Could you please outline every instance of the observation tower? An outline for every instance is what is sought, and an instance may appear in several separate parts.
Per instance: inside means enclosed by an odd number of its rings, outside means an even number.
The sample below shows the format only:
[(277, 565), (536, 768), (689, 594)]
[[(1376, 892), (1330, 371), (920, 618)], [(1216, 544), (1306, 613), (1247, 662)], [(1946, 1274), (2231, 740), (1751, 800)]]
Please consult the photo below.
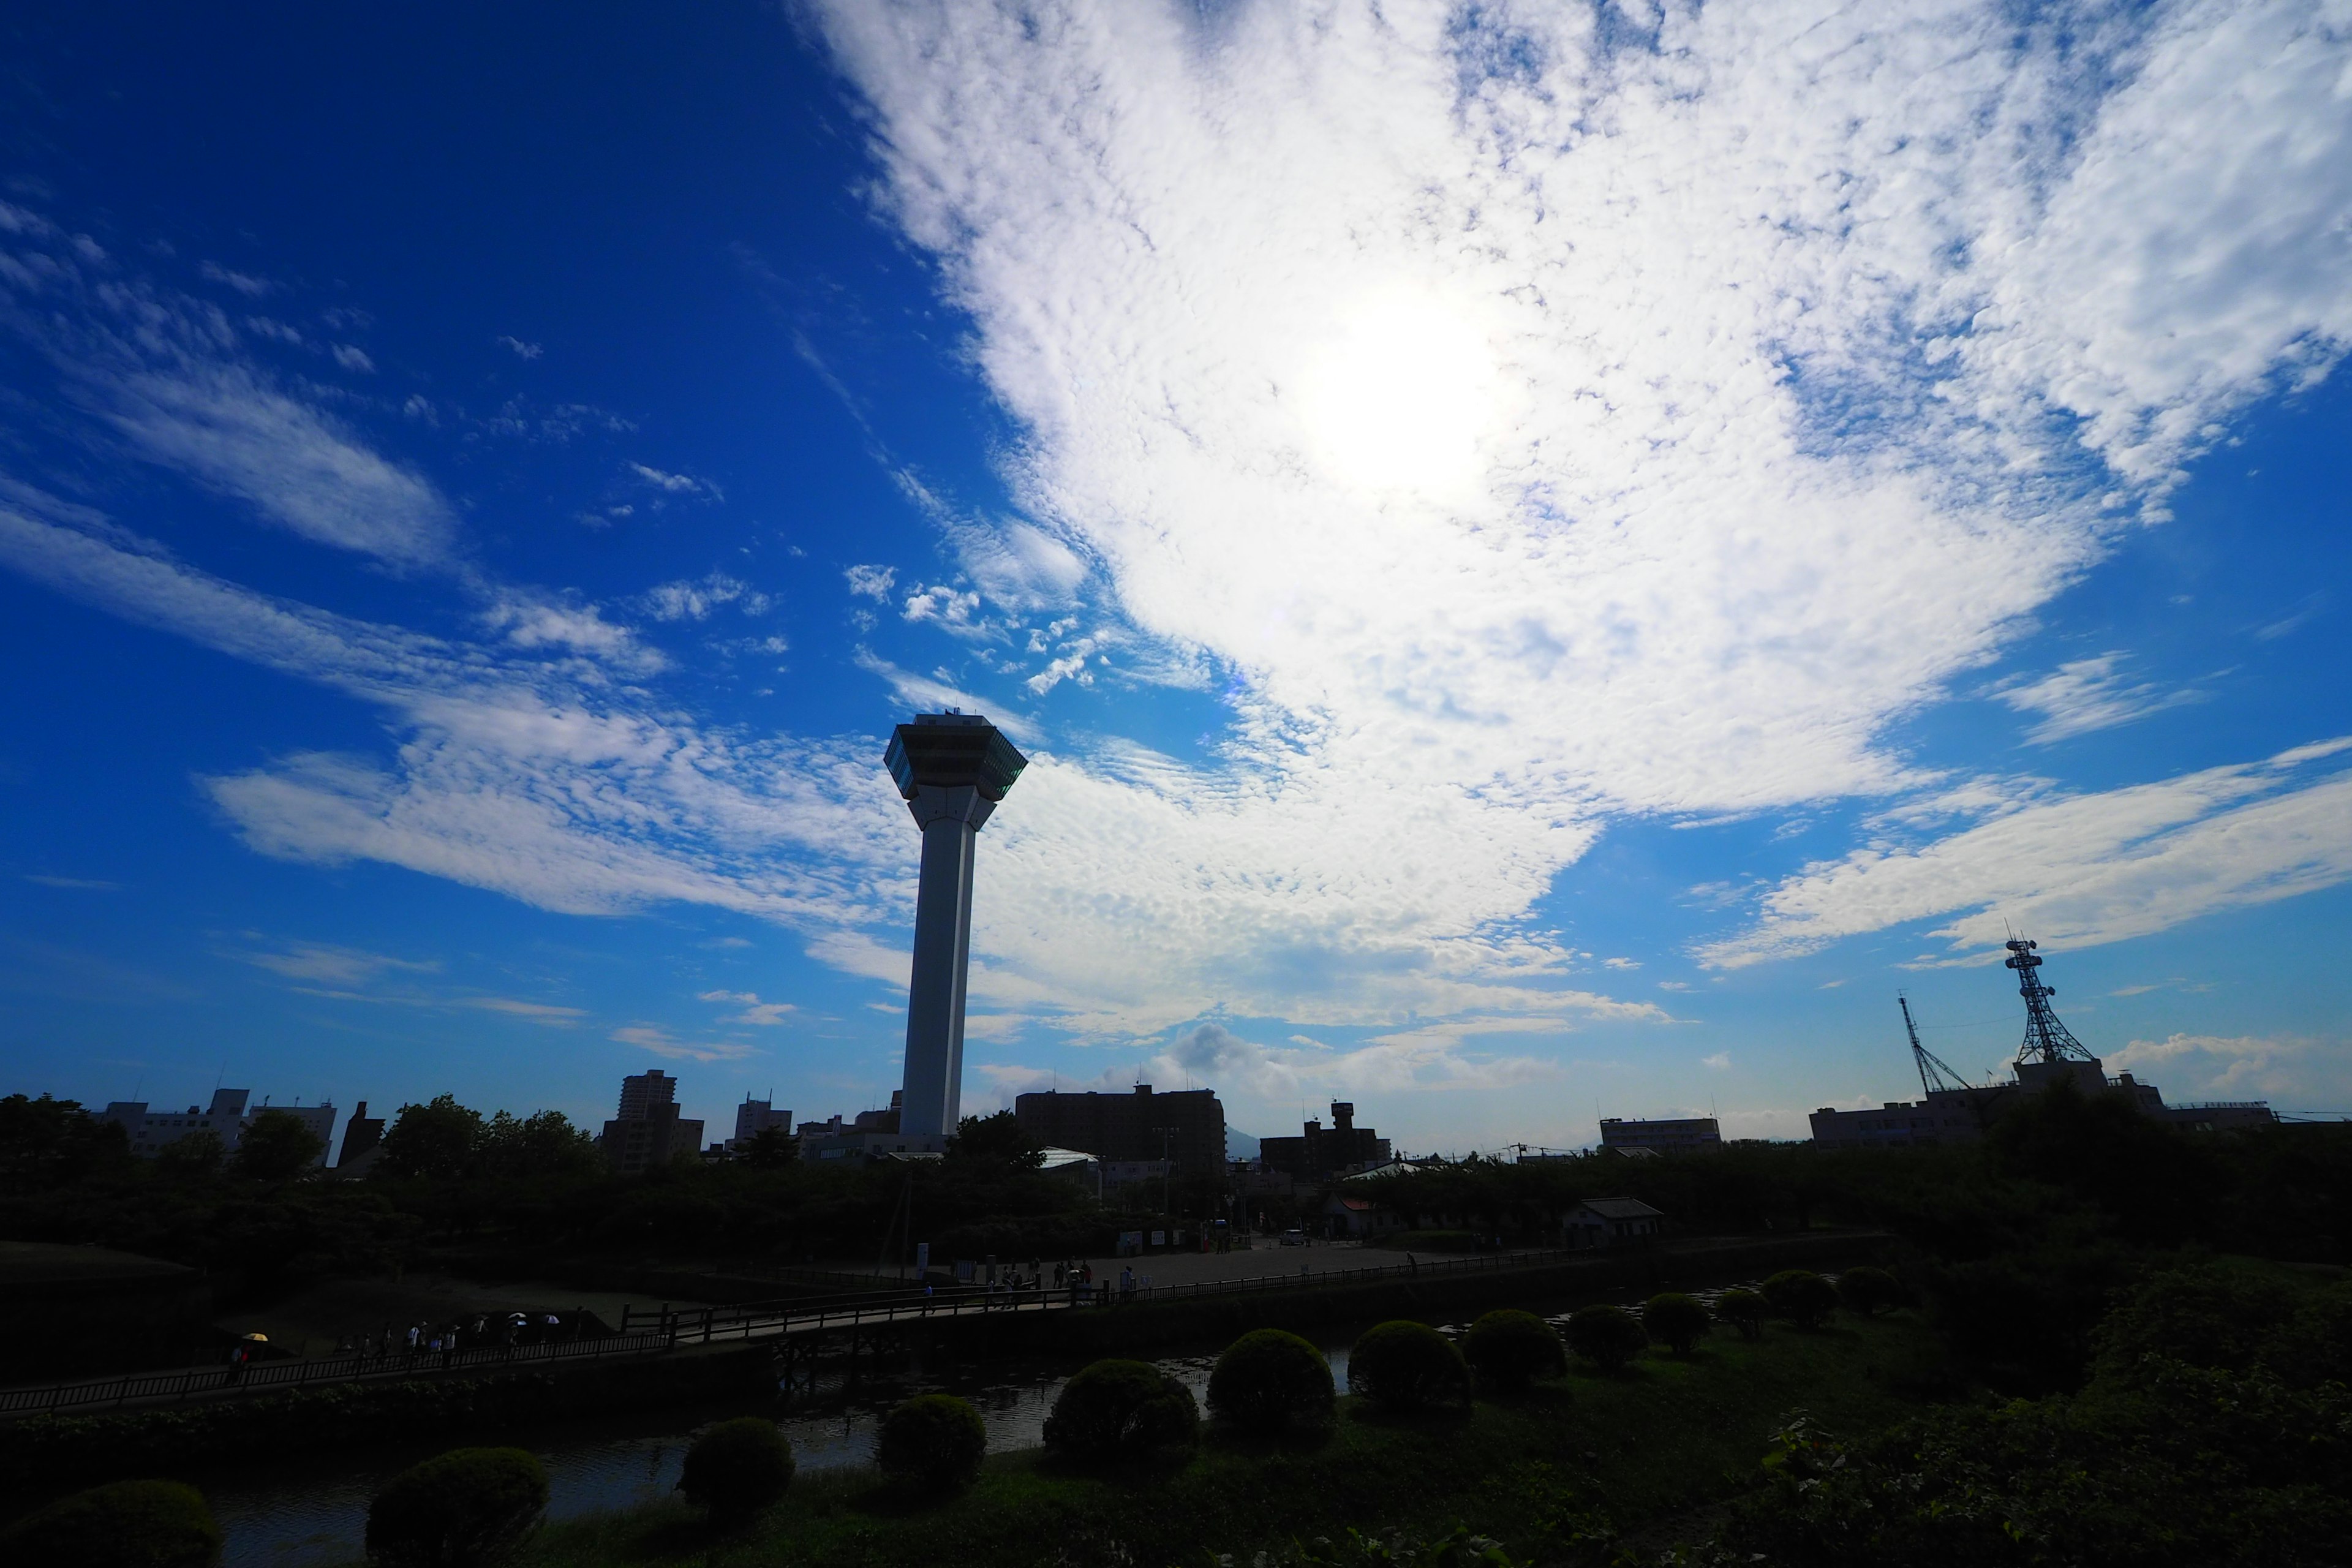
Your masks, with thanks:
[(923, 836), (908, 1015), (905, 1071), (898, 1131), (910, 1138), (935, 1142), (954, 1132), (959, 1121), (974, 856), (977, 833), (1026, 766), (1026, 759), (985, 717), (950, 712), (919, 715), (897, 727), (886, 754), (886, 763)]

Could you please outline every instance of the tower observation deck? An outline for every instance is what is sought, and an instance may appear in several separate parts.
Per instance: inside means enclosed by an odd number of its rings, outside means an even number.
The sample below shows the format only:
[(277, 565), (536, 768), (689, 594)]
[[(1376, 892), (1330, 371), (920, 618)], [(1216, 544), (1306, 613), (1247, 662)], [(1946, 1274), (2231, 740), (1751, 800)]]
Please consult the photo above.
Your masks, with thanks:
[(935, 1140), (953, 1132), (959, 1121), (975, 839), (977, 833), (1024, 769), (1027, 760), (985, 717), (951, 712), (919, 715), (897, 728), (886, 753), (886, 764), (923, 835), (908, 1003), (906, 1058), (899, 1131), (912, 1138)]

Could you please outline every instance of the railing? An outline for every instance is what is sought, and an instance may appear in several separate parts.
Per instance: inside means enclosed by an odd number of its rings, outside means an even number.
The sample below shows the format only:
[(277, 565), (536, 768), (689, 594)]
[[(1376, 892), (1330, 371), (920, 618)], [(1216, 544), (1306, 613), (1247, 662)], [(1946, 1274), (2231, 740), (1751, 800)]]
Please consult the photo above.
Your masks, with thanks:
[(647, 1332), (512, 1347), (491, 1346), (442, 1352), (396, 1351), (385, 1355), (357, 1355), (188, 1369), (168, 1373), (135, 1374), (101, 1381), (0, 1390), (0, 1414), (19, 1414), (168, 1398), (180, 1399), (201, 1394), (243, 1393), (327, 1384), (411, 1378), (470, 1368), (495, 1368), (577, 1358), (660, 1353), (672, 1347), (669, 1336)]
[[(780, 1300), (683, 1310), (625, 1308), (621, 1322), (625, 1333), (644, 1325), (683, 1342), (708, 1343), (719, 1337), (762, 1338), (835, 1328), (961, 1317), (971, 1313), (1066, 1310), (1086, 1307), (1260, 1294), (1393, 1279), (1450, 1276), (1521, 1268), (1600, 1254), (1585, 1249), (1508, 1253), (1417, 1261), (1351, 1269), (1301, 1269), (1297, 1273), (1138, 1287), (1130, 1293), (1120, 1292), (1112, 1279), (1098, 1279), (1081, 1294), (1066, 1287), (1010, 1290), (984, 1286), (953, 1286), (926, 1293), (911, 1291), (878, 1301), (870, 1296), (833, 1301)], [(1101, 1293), (1109, 1285), (1108, 1304)]]
[(2269, 1110), (2269, 1101), (2204, 1101), (2200, 1102), (2183, 1102), (2167, 1105), (2166, 1109), (2169, 1110), (2201, 1110), (2229, 1109)]

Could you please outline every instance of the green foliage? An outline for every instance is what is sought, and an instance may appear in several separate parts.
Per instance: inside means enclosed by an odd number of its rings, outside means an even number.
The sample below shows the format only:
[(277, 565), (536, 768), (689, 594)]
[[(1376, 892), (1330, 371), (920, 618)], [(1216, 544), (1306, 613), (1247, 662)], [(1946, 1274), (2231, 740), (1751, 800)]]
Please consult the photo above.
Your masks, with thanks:
[(688, 1449), (677, 1488), (689, 1500), (705, 1509), (715, 1521), (732, 1524), (746, 1521), (783, 1498), (795, 1474), (795, 1463), (789, 1445), (774, 1422), (753, 1415), (717, 1423), (698, 1435)]
[[(1307, 1541), (1293, 1541), (1286, 1550), (1256, 1553), (1250, 1568), (1532, 1568), (1528, 1561), (1513, 1556), (1501, 1542), (1472, 1531), (1466, 1525), (1456, 1524), (1450, 1531), (1423, 1542), (1400, 1531), (1382, 1535), (1365, 1533), (1350, 1527), (1340, 1537), (1318, 1536)], [(1215, 1560), (1219, 1568), (1234, 1568), (1234, 1559), (1223, 1555)]]
[(411, 1177), (454, 1179), (467, 1174), (484, 1128), (480, 1113), (459, 1104), (452, 1094), (444, 1093), (425, 1105), (403, 1105), (383, 1137), (374, 1173), (384, 1178)]
[(222, 1168), (226, 1147), (222, 1139), (210, 1130), (198, 1129), (163, 1146), (153, 1160), (156, 1175), (166, 1180), (187, 1181), (212, 1175)]
[(1319, 1349), (1298, 1336), (1281, 1330), (1261, 1329), (1242, 1335), (1221, 1354), (1212, 1373), (1208, 1392), (1209, 1409), (1221, 1420), (1242, 1431), (1265, 1434), (1328, 1423), (1336, 1412), (1336, 1392), (1328, 1360)]
[(798, 1140), (782, 1127), (769, 1125), (754, 1134), (740, 1153), (747, 1168), (762, 1171), (775, 1170), (797, 1163), (800, 1153)]
[(1711, 1331), (1713, 1318), (1704, 1304), (1693, 1297), (1682, 1292), (1663, 1292), (1647, 1300), (1640, 1316), (1648, 1337), (1669, 1346), (1676, 1355), (1688, 1355), (1697, 1341)]
[(1136, 1457), (1159, 1448), (1192, 1444), (1200, 1426), (1196, 1402), (1186, 1385), (1150, 1363), (1132, 1360), (1106, 1359), (1093, 1363), (1073, 1376), (1061, 1391), (1043, 1429), (1045, 1448), (1075, 1460), (1101, 1462)]
[(1559, 1336), (1548, 1321), (1528, 1311), (1506, 1309), (1487, 1312), (1472, 1324), (1463, 1340), (1462, 1352), (1465, 1361), (1489, 1387), (1507, 1391), (1522, 1390), (1538, 1380), (1560, 1376), (1566, 1373), (1566, 1358)]
[(1760, 1339), (1764, 1321), (1770, 1310), (1769, 1303), (1762, 1294), (1753, 1289), (1736, 1288), (1722, 1292), (1717, 1298), (1715, 1308), (1716, 1315), (1735, 1327), (1742, 1339), (1752, 1342)]
[(1360, 1335), (1350, 1349), (1348, 1377), (1350, 1389), (1393, 1411), (1415, 1411), (1438, 1404), (1467, 1400), (1469, 1371), (1461, 1352), (1438, 1331), (1417, 1321), (1400, 1320), (1380, 1323)]
[(425, 1461), (395, 1476), (378, 1491), (369, 1510), (365, 1539), (370, 1558), (385, 1568), (484, 1568), (510, 1559), (541, 1523), (548, 1500), (548, 1479), (538, 1459), (524, 1449), (507, 1447), (457, 1449)]
[(1864, 1317), (1869, 1317), (1900, 1305), (1906, 1297), (1903, 1287), (1894, 1275), (1883, 1268), (1865, 1265), (1845, 1269), (1836, 1279), (1835, 1288), (1839, 1300), (1849, 1310)]
[(1811, 1270), (1786, 1269), (1773, 1275), (1763, 1282), (1762, 1293), (1774, 1312), (1803, 1329), (1817, 1329), (1826, 1322), (1838, 1304), (1837, 1292), (1828, 1280)]
[(293, 1179), (314, 1168), (327, 1144), (298, 1118), (283, 1110), (264, 1109), (246, 1129), (228, 1164), (232, 1174), (260, 1181), (279, 1182)]
[(1004, 1170), (1036, 1170), (1044, 1162), (1043, 1146), (1021, 1127), (1013, 1110), (1004, 1110), (985, 1117), (965, 1116), (959, 1122), (956, 1134), (948, 1142), (947, 1157), (950, 1162), (996, 1166)]
[(0, 1194), (44, 1191), (87, 1179), (107, 1169), (122, 1167), (130, 1160), (127, 1137), (120, 1124), (99, 1121), (75, 1101), (56, 1100), (46, 1094), (35, 1100), (20, 1093), (0, 1098)]
[(978, 1476), (986, 1449), (985, 1426), (979, 1413), (968, 1401), (934, 1393), (908, 1399), (890, 1411), (882, 1423), (875, 1453), (877, 1465), (896, 1482), (926, 1494), (938, 1495), (959, 1490)]
[(22, 1520), (0, 1534), (0, 1559), (32, 1568), (212, 1568), (222, 1552), (222, 1534), (202, 1496), (191, 1486), (164, 1480), (129, 1480), (101, 1486), (67, 1497)]
[(1649, 1344), (1649, 1334), (1639, 1317), (1622, 1308), (1607, 1305), (1591, 1305), (1570, 1314), (1565, 1336), (1568, 1346), (1576, 1355), (1609, 1373), (1621, 1371)]

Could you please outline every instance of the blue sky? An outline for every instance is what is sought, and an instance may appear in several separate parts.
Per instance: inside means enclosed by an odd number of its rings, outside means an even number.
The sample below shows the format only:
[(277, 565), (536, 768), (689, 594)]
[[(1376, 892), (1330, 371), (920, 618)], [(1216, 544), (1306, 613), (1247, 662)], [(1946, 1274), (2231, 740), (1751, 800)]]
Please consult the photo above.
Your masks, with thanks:
[(882, 1102), (897, 1083), (916, 837), (879, 765), (890, 723), (944, 703), (997, 717), (1035, 760), (982, 840), (967, 1106), (1036, 1085), (1213, 1084), (1238, 1127), (1276, 1131), (1334, 1096), (1411, 1147), (1579, 1146), (1601, 1115), (1718, 1110), (1731, 1133), (1801, 1137), (1805, 1110), (1913, 1091), (1894, 993), (1907, 991), (1937, 1053), (1969, 1071), (2006, 1061), (2021, 1019), (1997, 949), (2009, 925), (2042, 939), (2074, 1032), (2168, 1094), (2352, 1111), (2342, 955), (2352, 920), (2344, 346), (2352, 339), (2352, 12), (2313, 5), (1746, 6), (946, 5), (553, 7), (241, 8), (237, 22), (105, 4), (10, 20), (0, 123), (0, 646), (12, 676), (0, 759), (0, 1044), (11, 1089), (177, 1103), (226, 1080), (280, 1099), (464, 1100), (601, 1119), (623, 1074), (664, 1065), (711, 1121), (749, 1090), (814, 1117)]

